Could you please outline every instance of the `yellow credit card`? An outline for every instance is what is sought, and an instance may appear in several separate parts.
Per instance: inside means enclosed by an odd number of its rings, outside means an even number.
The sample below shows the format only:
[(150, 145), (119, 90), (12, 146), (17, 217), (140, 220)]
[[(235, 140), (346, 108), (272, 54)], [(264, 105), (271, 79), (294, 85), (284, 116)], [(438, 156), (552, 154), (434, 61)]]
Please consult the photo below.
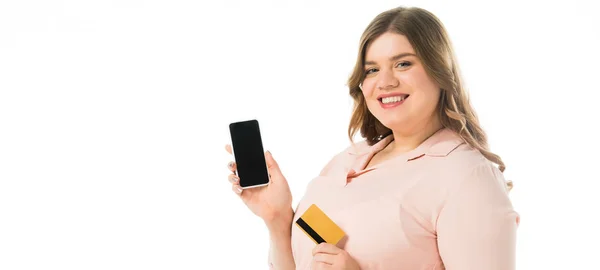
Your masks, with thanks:
[(318, 207), (313, 203), (301, 216), (295, 223), (303, 231), (317, 244), (324, 242), (335, 245), (345, 236), (344, 231), (336, 224)]

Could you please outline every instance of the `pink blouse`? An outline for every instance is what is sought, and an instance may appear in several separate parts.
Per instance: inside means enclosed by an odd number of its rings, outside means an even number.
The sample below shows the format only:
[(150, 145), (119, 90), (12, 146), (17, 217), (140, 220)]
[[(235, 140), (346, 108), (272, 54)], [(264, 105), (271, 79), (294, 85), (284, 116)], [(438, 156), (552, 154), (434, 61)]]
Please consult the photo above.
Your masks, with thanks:
[[(394, 139), (391, 135), (372, 146), (360, 141), (334, 157), (316, 178), (311, 181), (295, 212), (294, 223), (313, 202), (345, 231), (347, 236), (337, 245), (349, 253), (358, 263), (362, 269), (410, 270), (425, 269), (487, 270), (494, 269), (510, 270), (515, 268), (515, 246), (519, 215), (513, 209), (501, 172), (479, 152), (466, 144), (452, 130), (442, 129), (428, 139), (415, 149), (369, 168), (365, 168), (371, 157), (383, 149)], [(292, 228), (292, 249), (297, 269), (310, 269), (314, 244), (295, 224)]]

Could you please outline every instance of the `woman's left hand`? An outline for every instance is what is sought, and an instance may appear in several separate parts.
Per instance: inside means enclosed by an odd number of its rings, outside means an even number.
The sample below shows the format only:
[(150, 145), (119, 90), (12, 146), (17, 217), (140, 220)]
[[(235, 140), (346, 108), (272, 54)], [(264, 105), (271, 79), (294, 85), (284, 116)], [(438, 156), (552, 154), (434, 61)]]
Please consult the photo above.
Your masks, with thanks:
[(314, 248), (312, 253), (313, 255), (312, 266), (312, 270), (324, 269), (347, 270), (361, 270), (358, 264), (345, 250), (341, 249), (334, 245), (326, 243), (321, 243)]

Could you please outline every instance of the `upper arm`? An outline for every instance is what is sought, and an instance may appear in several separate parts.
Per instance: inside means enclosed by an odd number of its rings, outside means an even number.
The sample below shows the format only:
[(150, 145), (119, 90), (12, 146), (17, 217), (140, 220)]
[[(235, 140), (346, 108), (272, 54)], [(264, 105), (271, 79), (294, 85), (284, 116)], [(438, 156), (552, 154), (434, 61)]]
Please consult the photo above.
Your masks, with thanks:
[(438, 246), (441, 258), (446, 268), (450, 270), (461, 269), (459, 270), (476, 269), (483, 270), (494, 269), (511, 270), (515, 268), (516, 232), (520, 218), (513, 208), (505, 188), (504, 180), (499, 170), (489, 164), (483, 164), (473, 169), (461, 183), (457, 190), (451, 194), (442, 209), (437, 221), (437, 228)]

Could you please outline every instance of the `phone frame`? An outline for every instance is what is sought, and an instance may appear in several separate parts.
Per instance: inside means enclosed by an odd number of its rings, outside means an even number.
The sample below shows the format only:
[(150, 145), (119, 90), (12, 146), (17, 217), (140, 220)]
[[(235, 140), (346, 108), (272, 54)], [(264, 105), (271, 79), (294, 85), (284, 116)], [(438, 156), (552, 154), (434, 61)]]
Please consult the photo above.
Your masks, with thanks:
[(269, 170), (268, 165), (266, 161), (264, 150), (264, 145), (262, 137), (262, 135), (260, 132), (260, 125), (258, 120), (256, 119), (249, 119), (251, 120), (246, 120), (233, 122), (229, 124), (230, 136), (232, 155), (236, 164), (236, 166), (235, 175), (239, 177), (239, 174), (237, 170), (237, 161), (235, 157), (235, 148), (233, 142), (233, 138), (231, 131), (231, 126), (235, 124), (237, 124), (249, 122), (256, 122), (257, 128), (258, 126), (259, 136), (263, 150), (263, 157), (265, 160), (265, 169), (267, 173), (267, 177), (268, 181), (267, 183), (247, 186), (239, 186), (243, 189), (248, 189), (261, 187), (268, 186), (271, 182), (271, 176)]

